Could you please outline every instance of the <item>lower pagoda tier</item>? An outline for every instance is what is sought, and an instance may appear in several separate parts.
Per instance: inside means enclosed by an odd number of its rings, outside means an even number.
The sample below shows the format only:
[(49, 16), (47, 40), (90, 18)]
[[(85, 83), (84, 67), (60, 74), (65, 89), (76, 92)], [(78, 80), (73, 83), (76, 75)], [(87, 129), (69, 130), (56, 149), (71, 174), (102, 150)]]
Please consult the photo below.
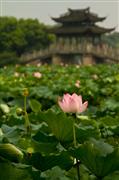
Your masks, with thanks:
[(57, 36), (65, 36), (63, 35), (67, 36), (70, 35), (75, 36), (73, 35), (78, 36), (80, 36), (78, 37), (85, 35), (91, 36), (92, 38), (98, 36), (96, 35), (100, 35), (106, 32), (108, 32), (108, 33), (114, 30), (114, 28), (110, 28), (110, 29), (100, 27), (95, 25), (91, 26), (86, 25), (88, 26), (84, 27), (83, 26), (81, 27), (75, 26), (67, 27), (69, 26), (63, 27), (62, 26), (60, 27), (54, 28), (53, 31)]
[(86, 65), (90, 64), (109, 63), (119, 63), (119, 49), (113, 48), (108, 45), (104, 43), (101, 44), (97, 43), (93, 44), (90, 42), (86, 42), (88, 41), (83, 39), (81, 42), (79, 38), (78, 41), (76, 38), (66, 39), (66, 41), (65, 42), (63, 38), (60, 38), (58, 43), (56, 42), (51, 45), (48, 49), (38, 51), (34, 51), (33, 53), (22, 56), (21, 58), (23, 62), (27, 61), (28, 62), (37, 60), (39, 62), (45, 64), (43, 63), (54, 64), (75, 64), (82, 65), (80, 64)]

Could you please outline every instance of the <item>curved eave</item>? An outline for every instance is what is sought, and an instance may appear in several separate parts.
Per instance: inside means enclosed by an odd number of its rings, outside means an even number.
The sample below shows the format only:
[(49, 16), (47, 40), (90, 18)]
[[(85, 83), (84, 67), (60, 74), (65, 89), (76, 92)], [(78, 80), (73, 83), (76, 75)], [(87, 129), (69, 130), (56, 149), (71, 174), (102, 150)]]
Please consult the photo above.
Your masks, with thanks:
[(92, 22), (96, 23), (94, 22), (99, 22), (105, 20), (106, 18), (107, 17), (102, 17), (98, 18), (100, 17), (96, 17), (89, 15), (91, 16), (84, 15), (86, 16), (77, 17), (79, 16), (72, 17), (68, 16), (62, 17), (57, 18), (51, 17), (51, 19), (58, 23), (63, 23), (61, 24), (66, 23), (83, 22), (88, 21)]
[(98, 26), (94, 25), (96, 26), (91, 27), (93, 28), (88, 28), (93, 32), (98, 34), (103, 33), (101, 34), (105, 33), (109, 33), (115, 30), (115, 28), (105, 28)]
[(59, 34), (61, 35), (76, 34), (96, 34), (100, 35), (106, 33), (110, 33), (110, 32), (115, 30), (115, 28), (113, 28), (109, 29), (96, 26), (90, 27), (84, 27), (86, 28), (82, 27), (77, 27), (79, 28), (75, 27), (69, 27), (71, 28), (67, 27), (62, 27), (64, 26), (56, 28), (55, 28), (51, 30), (51, 32), (57, 35)]

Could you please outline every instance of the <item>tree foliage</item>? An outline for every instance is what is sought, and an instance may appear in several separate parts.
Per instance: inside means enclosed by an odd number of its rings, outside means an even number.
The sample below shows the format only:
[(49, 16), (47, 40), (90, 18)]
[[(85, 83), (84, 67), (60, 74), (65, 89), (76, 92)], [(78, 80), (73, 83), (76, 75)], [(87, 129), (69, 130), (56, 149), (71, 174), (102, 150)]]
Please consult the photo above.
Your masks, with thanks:
[(114, 47), (119, 48), (119, 32), (114, 32), (114, 33), (107, 35), (104, 36), (104, 41), (110, 45), (110, 46)]
[(29, 51), (40, 49), (44, 48), (50, 44), (53, 39), (53, 36), (47, 32), (47, 26), (41, 23), (36, 19), (19, 19), (19, 20), (14, 17), (0, 17), (0, 52), (4, 52), (5, 51), (10, 52), (14, 52), (19, 56), (23, 53)]

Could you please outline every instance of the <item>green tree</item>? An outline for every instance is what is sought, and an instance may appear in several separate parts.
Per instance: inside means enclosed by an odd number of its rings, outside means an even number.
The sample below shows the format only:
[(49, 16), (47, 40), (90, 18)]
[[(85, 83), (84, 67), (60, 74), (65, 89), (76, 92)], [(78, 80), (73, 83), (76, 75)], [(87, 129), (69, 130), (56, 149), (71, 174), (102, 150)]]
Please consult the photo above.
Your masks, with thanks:
[(14, 17), (0, 17), (0, 52), (6, 51), (13, 52), (14, 52), (19, 56), (23, 53), (27, 51), (38, 50), (44, 48), (50, 44), (52, 42), (53, 38), (47, 31), (47, 26), (41, 23), (36, 19), (20, 19), (18, 20)]
[(27, 51), (31, 50), (30, 51), (35, 49), (36, 50), (42, 49), (46, 47), (52, 42), (53, 38), (53, 36), (47, 32), (48, 26), (47, 26), (42, 23), (38, 23), (40, 22), (36, 19), (31, 19), (23, 20), (25, 19), (21, 19), (19, 20), (19, 24), (20, 29), (22, 29), (23, 33), (24, 31), (26, 41), (27, 41), (26, 51)]
[(25, 37), (23, 31), (19, 28), (18, 27), (18, 22), (16, 18), (12, 17), (1, 17), (0, 20), (0, 51), (3, 52), (3, 51), (14, 52), (18, 55), (20, 55), (22, 51), (26, 45), (27, 43), (25, 39)]
[[(3, 64), (6, 64), (13, 61), (9, 61), (9, 59), (13, 59), (13, 57), (18, 60), (18, 56), (19, 58), (23, 53), (28, 52), (30, 52), (34, 50), (39, 50), (45, 48), (53, 41), (54, 37), (54, 36), (48, 33), (48, 26), (47, 26), (42, 23), (41, 23), (36, 19), (17, 19), (14, 17), (0, 17), (0, 55), (1, 53), (0, 59), (0, 63)], [(4, 63), (4, 59), (5, 59), (5, 63)], [(14, 57), (13, 55), (14, 53)]]
[(104, 36), (104, 41), (108, 43), (110, 46), (114, 47), (119, 48), (119, 32), (114, 32), (114, 33), (107, 35)]

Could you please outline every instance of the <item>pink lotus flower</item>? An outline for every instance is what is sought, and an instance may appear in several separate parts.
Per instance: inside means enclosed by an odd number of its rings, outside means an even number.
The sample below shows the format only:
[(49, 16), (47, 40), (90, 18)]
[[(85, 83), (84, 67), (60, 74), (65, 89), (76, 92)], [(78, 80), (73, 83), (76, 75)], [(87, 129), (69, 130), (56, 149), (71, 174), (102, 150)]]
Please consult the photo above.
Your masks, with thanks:
[(78, 97), (78, 95), (74, 93), (71, 95), (67, 93), (68, 94), (64, 94), (63, 99), (59, 99), (58, 102), (58, 103), (60, 107), (64, 112), (71, 113), (80, 113), (84, 112), (87, 108), (88, 104), (88, 101), (84, 101), (86, 102), (82, 103), (82, 97), (80, 94)]
[(39, 72), (35, 72), (34, 71), (33, 76), (37, 78), (41, 78), (42, 76), (43, 75)]
[(80, 86), (80, 81), (78, 79), (75, 84), (75, 85), (78, 89)]
[(15, 77), (19, 77), (21, 75), (17, 72), (15, 72), (14, 75)]
[(98, 75), (97, 74), (93, 74), (92, 77), (95, 81), (96, 80), (98, 79)]
[(35, 66), (40, 67), (41, 65), (41, 63), (39, 63)]

